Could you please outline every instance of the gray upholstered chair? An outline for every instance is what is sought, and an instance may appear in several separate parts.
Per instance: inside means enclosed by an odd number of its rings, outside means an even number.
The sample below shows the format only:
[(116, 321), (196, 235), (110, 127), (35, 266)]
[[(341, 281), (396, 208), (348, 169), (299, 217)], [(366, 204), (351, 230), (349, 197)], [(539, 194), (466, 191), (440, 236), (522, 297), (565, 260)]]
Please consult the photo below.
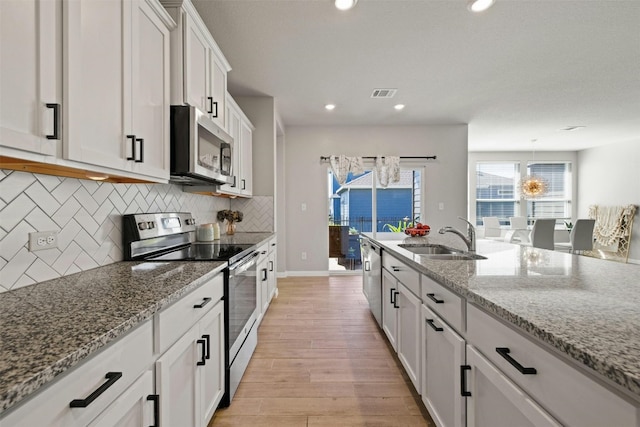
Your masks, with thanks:
[(595, 219), (577, 219), (570, 233), (570, 242), (561, 242), (554, 245), (558, 248), (568, 248), (573, 253), (580, 252), (593, 249), (593, 231), (595, 223)]
[(531, 240), (531, 246), (544, 249), (554, 250), (554, 234), (556, 219), (537, 219), (534, 223), (530, 236)]
[(483, 217), (484, 235), (485, 238), (501, 239), (501, 228), (500, 223), (498, 217)]

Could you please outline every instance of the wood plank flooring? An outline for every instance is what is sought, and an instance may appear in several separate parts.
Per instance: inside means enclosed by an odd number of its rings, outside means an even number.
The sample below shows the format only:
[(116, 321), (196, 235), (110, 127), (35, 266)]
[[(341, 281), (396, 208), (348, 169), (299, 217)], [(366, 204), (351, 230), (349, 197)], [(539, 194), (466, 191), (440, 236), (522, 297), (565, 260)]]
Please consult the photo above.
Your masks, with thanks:
[(229, 408), (218, 410), (208, 426), (302, 427), (335, 426), (435, 426), (392, 349), (370, 313), (367, 302), (362, 293), (362, 280), (360, 276), (333, 276), (278, 279), (279, 297), (273, 299), (258, 331), (258, 346)]

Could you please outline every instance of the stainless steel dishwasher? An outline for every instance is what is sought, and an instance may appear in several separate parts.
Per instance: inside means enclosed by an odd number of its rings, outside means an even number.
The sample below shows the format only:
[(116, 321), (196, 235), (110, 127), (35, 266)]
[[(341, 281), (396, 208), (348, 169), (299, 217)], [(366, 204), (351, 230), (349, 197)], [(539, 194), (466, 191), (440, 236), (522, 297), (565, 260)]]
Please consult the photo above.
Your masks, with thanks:
[(382, 326), (382, 276), (381, 253), (381, 248), (373, 243), (367, 238), (362, 235), (360, 239), (361, 249), (363, 280), (363, 292), (368, 301), (372, 314), (381, 328)]

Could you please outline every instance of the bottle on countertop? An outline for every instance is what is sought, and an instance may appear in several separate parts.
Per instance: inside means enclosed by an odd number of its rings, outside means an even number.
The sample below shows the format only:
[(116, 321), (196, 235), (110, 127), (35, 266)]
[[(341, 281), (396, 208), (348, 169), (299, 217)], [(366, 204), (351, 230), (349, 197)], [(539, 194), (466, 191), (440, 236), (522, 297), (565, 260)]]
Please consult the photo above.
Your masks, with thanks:
[(220, 226), (218, 222), (214, 222), (216, 223), (213, 223), (213, 240), (220, 240), (221, 230), (220, 231)]

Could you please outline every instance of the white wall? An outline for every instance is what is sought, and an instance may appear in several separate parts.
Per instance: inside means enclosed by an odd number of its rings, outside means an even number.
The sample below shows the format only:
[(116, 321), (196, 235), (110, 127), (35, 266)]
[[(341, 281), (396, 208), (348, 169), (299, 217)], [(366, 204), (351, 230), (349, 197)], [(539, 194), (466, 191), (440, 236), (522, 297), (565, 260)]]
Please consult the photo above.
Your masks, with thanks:
[[(534, 154), (530, 151), (525, 151), (509, 152), (505, 151), (503, 152), (470, 152), (468, 168), (469, 184), (470, 189), (476, 189), (476, 163), (480, 161), (509, 161), (520, 162), (521, 175), (526, 175), (526, 168), (527, 162), (533, 160)], [(577, 218), (577, 203), (575, 203), (578, 199), (578, 172), (580, 168), (577, 151), (559, 151), (557, 152), (535, 152), (535, 160), (572, 162), (572, 174), (573, 180), (572, 191), (574, 203), (572, 205), (572, 219)], [(476, 208), (475, 191), (469, 191), (469, 215), (474, 221), (476, 217)], [(520, 216), (526, 216), (526, 203), (520, 202)]]
[[(623, 205), (634, 204), (640, 208), (640, 139), (634, 141), (612, 144), (585, 150), (578, 152), (578, 159), (580, 166), (578, 177), (578, 215), (585, 218), (588, 213), (588, 207), (593, 204), (604, 205)], [(630, 262), (640, 263), (640, 223), (638, 211), (636, 214), (634, 223), (629, 256)]]
[[(421, 156), (438, 155), (437, 161), (427, 160), (425, 177), (426, 199), (424, 203), (423, 220), (434, 229), (446, 225), (463, 226), (456, 216), (467, 216), (467, 145), (468, 130), (467, 125), (437, 126), (373, 127), (287, 127), (285, 144), (286, 206), (279, 206), (279, 212), (285, 215), (286, 227), (286, 269), (288, 273), (295, 272), (310, 274), (326, 274), (328, 267), (328, 229), (327, 164), (320, 163), (320, 156), (339, 154), (355, 156), (395, 155), (400, 156)], [(438, 203), (444, 203), (444, 211), (438, 211)], [(301, 260), (302, 251), (307, 252), (307, 260)], [(303, 203), (307, 206), (306, 212), (300, 209)]]

